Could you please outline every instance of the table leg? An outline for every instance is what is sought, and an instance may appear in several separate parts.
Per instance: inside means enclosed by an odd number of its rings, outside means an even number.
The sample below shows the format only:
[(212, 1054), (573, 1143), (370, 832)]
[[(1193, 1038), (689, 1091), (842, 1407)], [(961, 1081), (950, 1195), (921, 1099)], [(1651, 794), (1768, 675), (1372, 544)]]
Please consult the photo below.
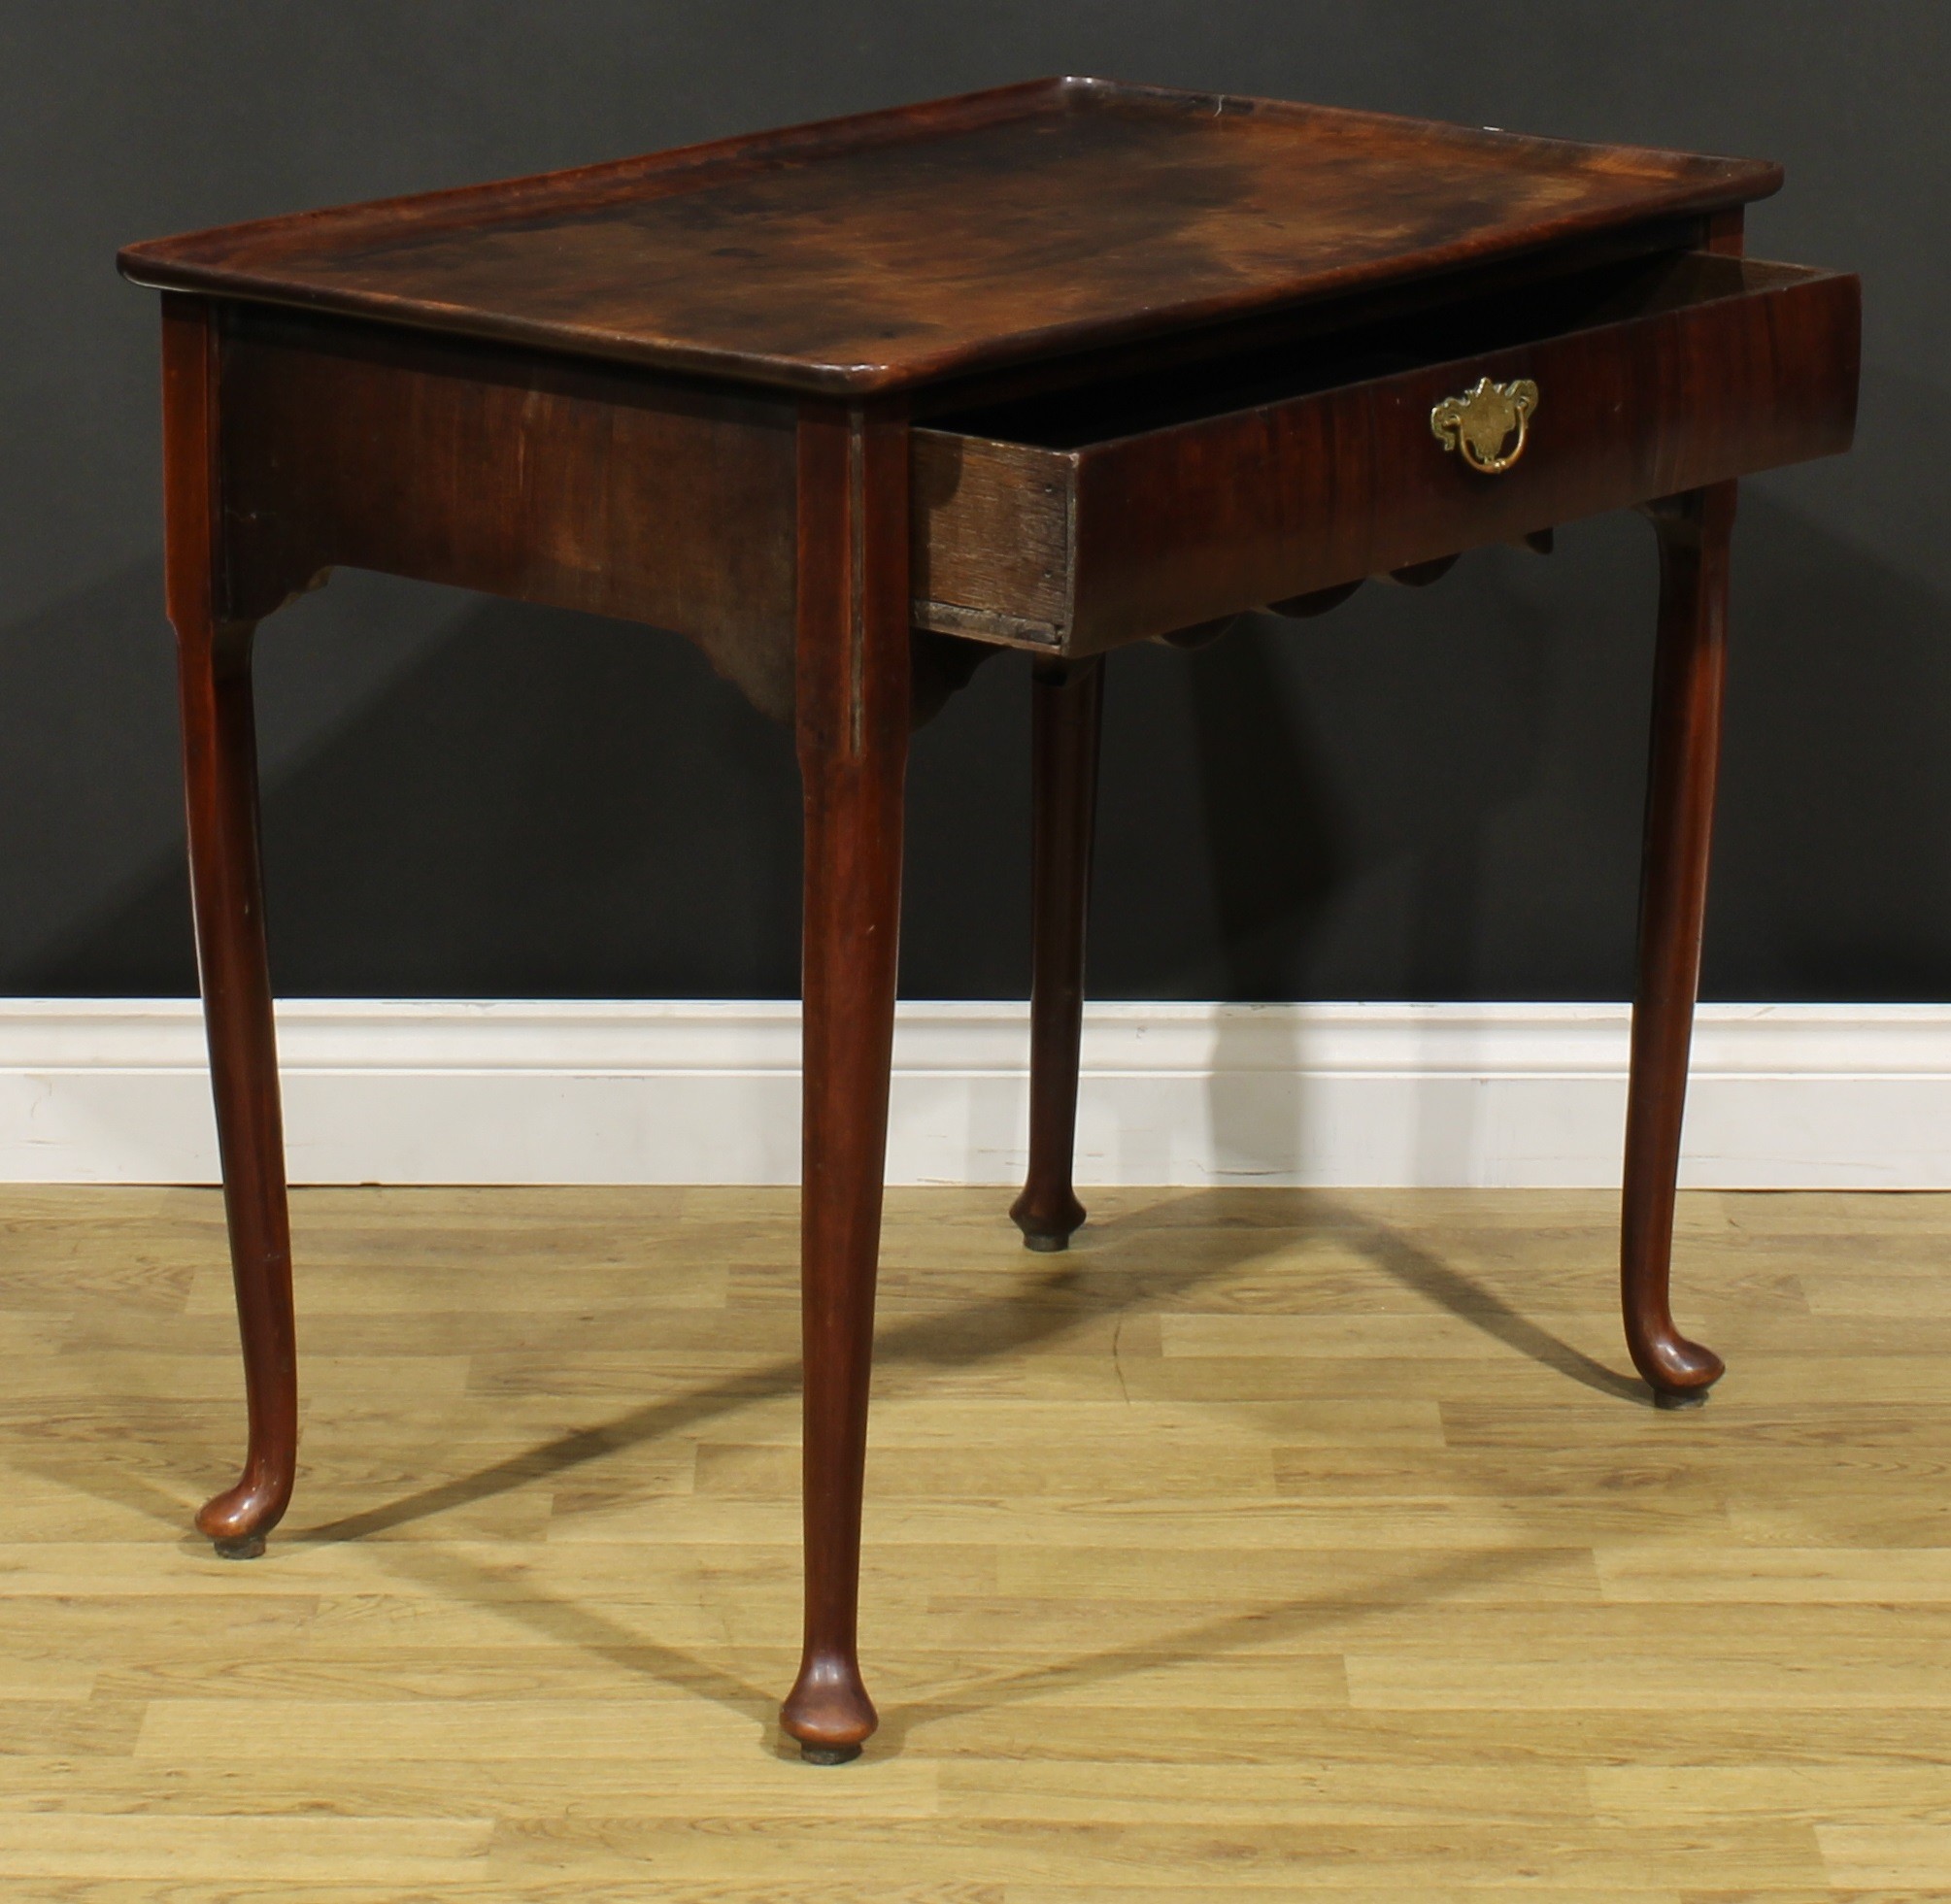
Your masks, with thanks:
[(1087, 1217), (1072, 1183), (1085, 971), (1085, 952), (1104, 674), (1100, 656), (1081, 661), (1039, 661), (1033, 677), (1033, 957), (1031, 1028), (1029, 1158), (1026, 1184), (1010, 1214), (1032, 1251), (1061, 1251)]
[(799, 421), (796, 721), (804, 798), (802, 1312), (805, 1637), (799, 1676), (783, 1708), (782, 1724), (811, 1761), (833, 1764), (855, 1756), (878, 1721), (857, 1663), (857, 1620), (863, 1475), (897, 961), (904, 783), (909, 720), (908, 436), (901, 418), (808, 405)]
[(1658, 532), (1662, 577), (1643, 857), (1637, 980), (1632, 1023), (1622, 1220), (1622, 1297), (1629, 1347), (1634, 1363), (1664, 1407), (1698, 1405), (1725, 1367), (1717, 1354), (1678, 1333), (1669, 1307), (1669, 1274), (1676, 1184), (1693, 1019), (1698, 986), (1722, 718), (1731, 534), (1737, 487), (1731, 482), (1670, 499), (1649, 511)]
[(178, 636), (186, 807), (194, 915), (229, 1239), (244, 1354), (249, 1430), (247, 1453), (240, 1481), (202, 1507), (195, 1523), (229, 1557), (254, 1555), (286, 1509), (292, 1488), (297, 1434), (295, 1351), (281, 1106), (264, 924), (251, 660), (254, 622), (227, 618), (220, 591), (223, 571), (215, 447), (215, 343), (201, 300), (169, 297), (164, 304), (165, 472), (168, 612)]

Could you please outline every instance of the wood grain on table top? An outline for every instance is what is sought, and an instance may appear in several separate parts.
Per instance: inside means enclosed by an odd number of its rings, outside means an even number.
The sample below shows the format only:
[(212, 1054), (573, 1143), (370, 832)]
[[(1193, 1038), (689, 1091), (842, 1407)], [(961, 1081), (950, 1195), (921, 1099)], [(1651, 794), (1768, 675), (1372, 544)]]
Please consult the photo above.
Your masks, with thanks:
[(1548, 140), (1342, 110), (1076, 80), (1054, 80), (538, 177), (269, 219), (128, 247), (122, 271), (146, 284), (327, 309), (676, 370), (834, 393), (882, 392), (966, 371), (1222, 319), (1501, 256), (1610, 227), (1732, 207), (1775, 191), (1782, 176), (1772, 164)]

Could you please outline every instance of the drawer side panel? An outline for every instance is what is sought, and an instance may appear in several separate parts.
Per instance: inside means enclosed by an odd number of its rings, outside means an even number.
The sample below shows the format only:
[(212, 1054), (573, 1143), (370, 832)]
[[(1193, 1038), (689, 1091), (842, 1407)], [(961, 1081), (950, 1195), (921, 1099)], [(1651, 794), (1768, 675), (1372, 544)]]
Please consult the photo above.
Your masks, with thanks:
[(1074, 456), (1061, 452), (918, 428), (913, 434), (912, 590), (916, 624), (942, 632), (1033, 648), (1062, 647), (1071, 618)]

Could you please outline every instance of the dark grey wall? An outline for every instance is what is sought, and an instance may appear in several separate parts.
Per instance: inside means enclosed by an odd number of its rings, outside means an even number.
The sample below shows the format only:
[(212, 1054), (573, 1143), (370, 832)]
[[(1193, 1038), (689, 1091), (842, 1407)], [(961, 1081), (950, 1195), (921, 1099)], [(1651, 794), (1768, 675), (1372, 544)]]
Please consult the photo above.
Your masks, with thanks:
[[(1859, 451), (1749, 485), (1740, 528), (1732, 721), (1706, 974), (1716, 997), (1951, 998), (1951, 300), (1946, 291), (1951, 11), (1942, 0), (3, 0), (0, 53), (0, 991), (146, 994), (194, 988), (178, 813), (169, 633), (160, 614), (153, 300), (114, 278), (113, 250), (129, 239), (315, 205), (552, 167), (1061, 70), (1356, 104), (1562, 134), (1780, 157), (1790, 184), (1750, 219), (1756, 252), (1861, 269), (1867, 284), (1867, 359)], [(1613, 998), (1628, 987), (1654, 578), (1644, 527), (1612, 519), (1571, 527), (1553, 560), (1487, 551), (1428, 593), (1373, 587), (1323, 623), (1257, 625), (1197, 657), (1145, 649), (1113, 666), (1093, 985), (1102, 996)], [(790, 750), (673, 637), (367, 577), (342, 576), (260, 637), (274, 960), (280, 990), (307, 994), (749, 995), (795, 986), (797, 809)], [(1021, 995), (1026, 977), (1026, 675), (1015, 658), (995, 664), (917, 742), (904, 989), (911, 995)]]

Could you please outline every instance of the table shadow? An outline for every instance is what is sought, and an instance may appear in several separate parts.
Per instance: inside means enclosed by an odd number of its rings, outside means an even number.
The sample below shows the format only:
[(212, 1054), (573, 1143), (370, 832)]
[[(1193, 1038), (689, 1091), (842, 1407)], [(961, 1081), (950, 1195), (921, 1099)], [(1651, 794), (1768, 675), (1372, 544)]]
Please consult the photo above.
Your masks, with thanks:
[[(1158, 1261), (1158, 1235), (1196, 1219), (1209, 1194), (1190, 1191), (1093, 1227), (1088, 1246), (1021, 1283), (1007, 1301), (977, 1299), (885, 1328), (876, 1339), (879, 1366), (962, 1366), (1051, 1342), (1111, 1312), (1167, 1304), (1292, 1242), (1318, 1222), (1349, 1238), (1377, 1268), (1523, 1355), (1606, 1393), (1631, 1393), (1633, 1385), (1575, 1351), (1430, 1251), (1317, 1192), (1294, 1192), (1294, 1222), (1226, 1231), (1237, 1246), (1204, 1253), (1202, 1261), (1174, 1265)], [(698, 1425), (751, 1402), (796, 1393), (801, 1372), (797, 1357), (784, 1358), (561, 1436), (476, 1471), (286, 1537), (305, 1546), (361, 1540), (574, 1471), (589, 1462)], [(642, 1636), (596, 1609), (552, 1597), (523, 1576), (520, 1595), (484, 1590), (496, 1583), (491, 1568), (430, 1541), (381, 1542), (387, 1564), (453, 1598), (479, 1603), (555, 1641), (705, 1697), (770, 1726), (777, 1693), (696, 1654)], [(1210, 1620), (1164, 1638), (1120, 1645), (1078, 1659), (1017, 1672), (890, 1716), (881, 1750), (897, 1749), (911, 1727), (990, 1702), (1102, 1681), (1162, 1662), (1194, 1658), (1359, 1614), (1348, 1601), (1304, 1600)], [(1445, 1561), (1402, 1584), (1404, 1595), (1443, 1591), (1517, 1556), (1473, 1555)]]

